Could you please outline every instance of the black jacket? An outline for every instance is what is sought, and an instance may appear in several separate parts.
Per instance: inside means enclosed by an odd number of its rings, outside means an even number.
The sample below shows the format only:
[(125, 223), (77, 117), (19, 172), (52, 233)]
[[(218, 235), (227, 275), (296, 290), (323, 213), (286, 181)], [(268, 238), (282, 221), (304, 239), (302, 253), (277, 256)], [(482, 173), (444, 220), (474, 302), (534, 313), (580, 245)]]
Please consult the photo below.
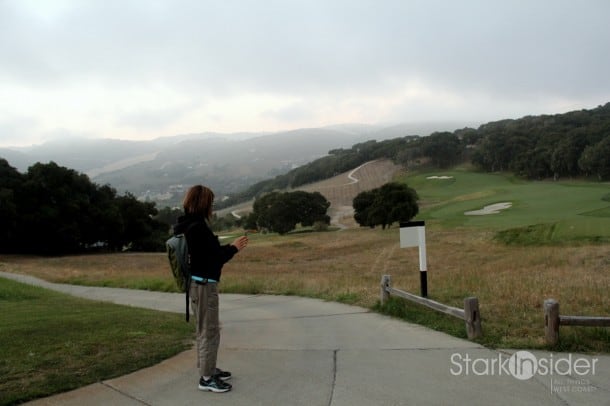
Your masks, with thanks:
[(236, 247), (230, 244), (222, 245), (202, 217), (190, 215), (180, 216), (177, 223), (173, 228), (174, 234), (185, 233), (191, 261), (191, 273), (196, 276), (208, 279), (213, 279), (220, 282), (221, 273), (223, 265), (231, 259), (239, 251)]

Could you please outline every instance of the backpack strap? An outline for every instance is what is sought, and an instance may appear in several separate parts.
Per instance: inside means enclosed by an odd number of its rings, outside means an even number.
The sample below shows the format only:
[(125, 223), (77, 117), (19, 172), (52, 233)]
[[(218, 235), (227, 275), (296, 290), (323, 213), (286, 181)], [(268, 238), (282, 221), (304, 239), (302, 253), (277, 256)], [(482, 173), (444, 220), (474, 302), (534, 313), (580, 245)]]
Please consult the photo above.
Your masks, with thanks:
[[(190, 274), (189, 276), (185, 282), (186, 282), (185, 291), (185, 314), (186, 322), (188, 323), (190, 319), (189, 303), (190, 295), (190, 290), (192, 279)], [(184, 232), (184, 238), (186, 239), (186, 233), (193, 227), (199, 223), (200, 222), (194, 222), (190, 224), (189, 224), (187, 228)], [(190, 249), (189, 251), (189, 268), (190, 266)], [(185, 241), (187, 241), (187, 248), (188, 246), (188, 240)]]
[(189, 305), (189, 295), (191, 283), (190, 277), (186, 285), (186, 292), (185, 296), (186, 302), (186, 321), (188, 324), (190, 316)]

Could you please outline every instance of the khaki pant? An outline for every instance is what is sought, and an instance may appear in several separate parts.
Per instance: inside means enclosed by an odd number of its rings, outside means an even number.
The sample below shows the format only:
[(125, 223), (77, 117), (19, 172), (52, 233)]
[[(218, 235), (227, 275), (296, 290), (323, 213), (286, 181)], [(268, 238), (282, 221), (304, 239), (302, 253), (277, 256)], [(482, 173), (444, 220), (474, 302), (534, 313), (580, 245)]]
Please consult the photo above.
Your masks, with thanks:
[(197, 364), (201, 376), (212, 376), (216, 367), (218, 350), (220, 341), (219, 310), (219, 300), (217, 283), (209, 283), (202, 285), (197, 284), (193, 281), (191, 284), (190, 292), (191, 306), (195, 315), (196, 321), (196, 335), (198, 359)]

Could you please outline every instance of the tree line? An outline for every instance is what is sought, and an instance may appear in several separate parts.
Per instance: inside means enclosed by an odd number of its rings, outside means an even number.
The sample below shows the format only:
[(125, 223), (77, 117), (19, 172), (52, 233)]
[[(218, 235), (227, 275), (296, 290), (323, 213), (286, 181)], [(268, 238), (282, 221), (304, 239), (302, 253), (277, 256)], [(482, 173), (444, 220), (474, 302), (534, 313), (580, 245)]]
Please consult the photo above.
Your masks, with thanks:
[(132, 194), (118, 195), (115, 189), (107, 185), (101, 186), (92, 183), (87, 176), (52, 162), (47, 164), (37, 163), (31, 166), (25, 174), (21, 174), (4, 159), (0, 160), (0, 252), (49, 255), (61, 255), (100, 249), (118, 251), (127, 249), (137, 251), (158, 251), (164, 249), (164, 242), (168, 235), (168, 225), (154, 218), (158, 213), (154, 203), (140, 202)]
[(530, 116), (517, 120), (504, 120), (483, 125), (478, 130), (479, 141), (472, 162), (486, 171), (508, 171), (527, 178), (533, 179), (573, 177), (590, 177), (602, 181), (610, 179), (610, 118), (610, 103), (595, 109), (575, 111), (563, 114), (535, 116)]
[[(115, 189), (107, 185), (100, 186), (90, 181), (87, 175), (51, 162), (47, 164), (37, 163), (31, 166), (25, 174), (21, 174), (4, 159), (0, 159), (0, 249), (0, 253), (11, 253), (49, 255), (60, 255), (102, 250), (116, 252), (127, 250), (152, 252), (165, 250), (164, 242), (168, 238), (171, 227), (183, 212), (179, 209), (164, 208), (159, 211), (154, 203), (138, 201), (132, 194), (118, 195)], [(330, 204), (320, 193), (299, 192), (271, 193), (256, 201), (253, 212), (245, 219), (237, 219), (229, 214), (223, 218), (214, 217), (212, 227), (215, 231), (242, 226), (251, 229), (262, 229), (283, 234), (293, 230), (297, 225), (325, 227), (331, 222), (326, 212)]]
[(568, 177), (587, 177), (602, 181), (610, 180), (610, 102), (594, 109), (576, 111), (553, 115), (528, 116), (518, 119), (503, 120), (484, 124), (477, 129), (465, 128), (449, 132), (436, 132), (428, 136), (410, 135), (382, 141), (372, 140), (354, 145), (350, 148), (330, 150), (328, 155), (274, 178), (257, 183), (223, 202), (221, 207), (226, 207), (249, 200), (273, 191), (296, 187), (328, 178), (347, 171), (373, 159), (389, 159), (409, 169), (425, 166), (442, 169), (449, 168), (457, 164), (470, 163), (480, 170), (489, 172), (508, 171), (528, 179), (558, 179)]

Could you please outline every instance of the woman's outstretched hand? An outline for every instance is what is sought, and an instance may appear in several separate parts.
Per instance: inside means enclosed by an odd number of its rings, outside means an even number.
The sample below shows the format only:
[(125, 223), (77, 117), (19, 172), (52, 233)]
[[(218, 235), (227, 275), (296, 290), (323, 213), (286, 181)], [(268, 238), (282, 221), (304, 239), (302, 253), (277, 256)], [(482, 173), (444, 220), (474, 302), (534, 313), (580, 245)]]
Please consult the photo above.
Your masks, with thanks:
[(242, 236), (240, 237), (239, 237), (233, 241), (232, 245), (236, 247), (238, 251), (240, 251), (247, 246), (248, 242), (248, 237), (246, 236)]

